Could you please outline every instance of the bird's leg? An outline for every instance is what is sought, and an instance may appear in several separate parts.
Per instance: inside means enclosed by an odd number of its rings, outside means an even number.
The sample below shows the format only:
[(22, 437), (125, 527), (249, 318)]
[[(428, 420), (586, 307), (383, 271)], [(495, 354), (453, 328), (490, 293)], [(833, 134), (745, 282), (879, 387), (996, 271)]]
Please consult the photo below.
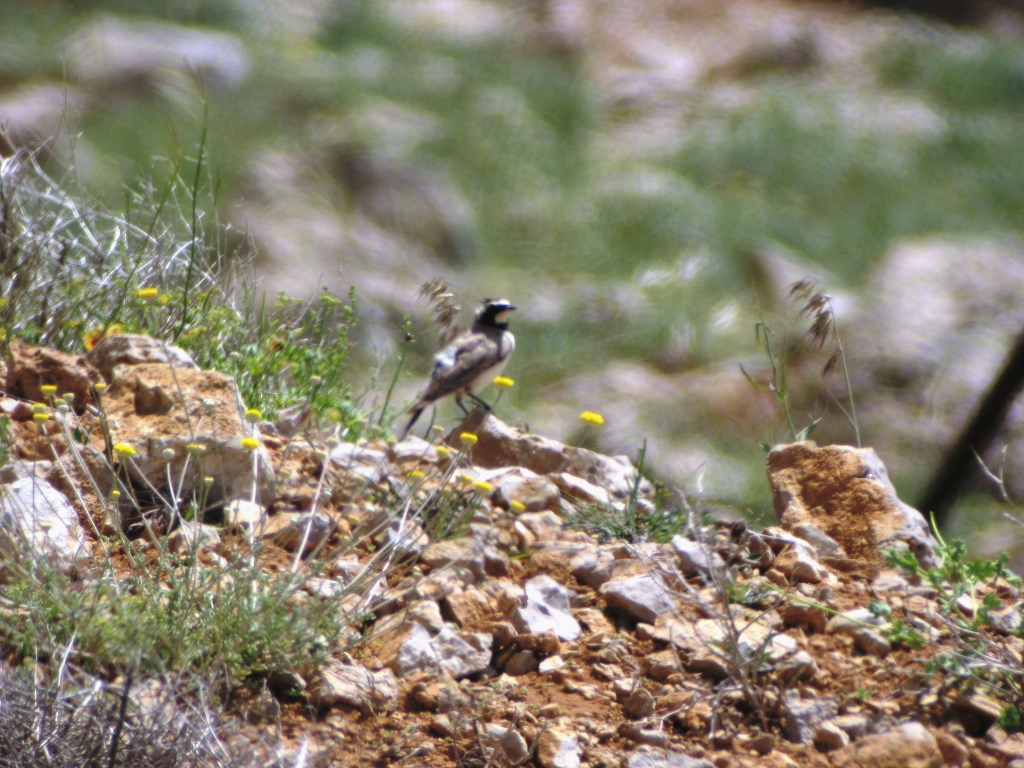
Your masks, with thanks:
[(462, 397), (462, 393), (457, 393), (455, 397), (455, 401), (458, 407), (462, 410), (464, 415), (468, 415), (469, 411), (463, 403)]
[(480, 398), (475, 395), (471, 393), (468, 393), (470, 398), (473, 400), (487, 412), (489, 413), (491, 410), (491, 406)]

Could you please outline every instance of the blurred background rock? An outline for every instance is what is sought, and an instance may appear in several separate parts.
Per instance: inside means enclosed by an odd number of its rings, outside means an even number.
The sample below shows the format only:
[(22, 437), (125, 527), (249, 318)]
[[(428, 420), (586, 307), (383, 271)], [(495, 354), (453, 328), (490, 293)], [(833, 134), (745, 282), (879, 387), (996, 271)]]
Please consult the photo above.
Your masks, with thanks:
[[(398, 385), (398, 403), (410, 401), (434, 351), (430, 318), (415, 292), (427, 278), (449, 277), (468, 306), (482, 296), (507, 295), (521, 308), (514, 319), (519, 348), (507, 373), (518, 382), (499, 406), (504, 418), (564, 441), (582, 439), (581, 409), (601, 411), (607, 426), (586, 433), (586, 442), (605, 452), (635, 455), (644, 438), (652, 475), (754, 519), (771, 510), (759, 441), (786, 440), (785, 421), (774, 400), (752, 389), (739, 367), (764, 378), (768, 362), (755, 345), (754, 326), (763, 316), (787, 350), (805, 331), (787, 298), (790, 283), (811, 274), (833, 297), (840, 331), (845, 337), (864, 443), (875, 446), (910, 503), (998, 370), (1024, 319), (1024, 16), (1019, 1), (886, 3), (665, 0), (7, 0), (0, 5), (0, 150), (46, 144), (106, 204), (116, 206), (126, 187), (193, 163), (205, 121), (216, 215), (256, 249), (266, 291), (312, 297), (324, 283), (340, 293), (355, 285), (362, 312), (360, 344), (365, 380), (391, 376), (407, 313), (417, 338)], [(825, 416), (814, 438), (850, 442), (853, 433), (819, 385), (827, 354), (793, 348), (789, 378), (797, 421)], [(950, 528), (984, 552), (1005, 547), (1008, 530), (990, 490), (980, 483), (960, 504)], [(991, 459), (1006, 445), (1008, 488), (1024, 496), (1024, 417), (1016, 407)], [(832, 376), (829, 386), (842, 398), (842, 377)]]

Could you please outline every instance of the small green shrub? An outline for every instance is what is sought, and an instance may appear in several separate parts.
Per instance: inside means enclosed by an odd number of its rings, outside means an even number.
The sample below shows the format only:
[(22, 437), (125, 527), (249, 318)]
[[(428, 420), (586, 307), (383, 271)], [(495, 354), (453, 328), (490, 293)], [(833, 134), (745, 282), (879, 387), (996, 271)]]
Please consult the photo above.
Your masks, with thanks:
[(145, 333), (187, 349), (200, 366), (234, 374), (245, 403), (272, 419), (281, 408), (304, 403), (322, 420), (341, 424), (350, 440), (358, 436), (362, 415), (346, 372), (356, 308), (354, 292), (345, 301), (326, 290), (309, 303), (282, 295), (270, 304), (260, 300), (252, 270), (253, 251), (244, 240), (228, 248), (224, 230), (205, 226), (215, 201), (203, 178), (202, 151), (188, 183), (177, 166), (164, 188), (142, 185), (130, 194), (125, 215), (105, 209), (67, 181), (53, 181), (32, 153), (21, 152), (0, 162), (0, 203), (8, 213), (0, 244), (0, 341), (16, 339), (73, 352), (82, 350), (104, 334), (118, 331)]
[(1024, 731), (1024, 713), (1020, 706), (1008, 706), (1003, 708), (994, 725), (1011, 734)]
[(358, 420), (362, 417), (351, 389), (347, 366), (351, 347), (349, 336), (355, 325), (356, 300), (353, 290), (347, 303), (325, 288), (316, 299), (307, 302), (280, 294), (270, 307), (245, 299), (236, 306), (224, 302), (212, 307), (180, 339), (181, 346), (192, 352), (201, 366), (233, 374), (247, 406), (259, 409), (266, 418), (273, 418), (281, 409), (304, 403), (323, 420), (342, 424), (350, 440), (358, 436)]
[(636, 504), (628, 501), (620, 504), (586, 504), (576, 507), (568, 518), (568, 526), (587, 532), (601, 542), (620, 540), (636, 543), (648, 541), (665, 544), (674, 536), (687, 530), (689, 525), (687, 513), (668, 504), (666, 493), (657, 495), (653, 510), (648, 511)]
[[(936, 530), (938, 564), (928, 568), (923, 567), (912, 553), (893, 551), (886, 553), (887, 562), (915, 579), (921, 579), (936, 590), (939, 612), (947, 630), (940, 639), (931, 641), (937, 653), (924, 664), (926, 673), (949, 679), (952, 684), (965, 687), (980, 686), (1003, 702), (1018, 708), (1024, 701), (1024, 690), (1020, 683), (1022, 670), (1019, 659), (982, 629), (988, 626), (990, 612), (1002, 607), (1002, 600), (994, 592), (986, 592), (979, 602), (976, 598), (979, 591), (999, 580), (1019, 588), (1023, 581), (1007, 569), (1008, 556), (1004, 553), (995, 559), (976, 558), (967, 560), (965, 544), (961, 540), (944, 541)], [(903, 622), (894, 622), (890, 630), (890, 639), (913, 648), (921, 647), (926, 640)], [(969, 598), (974, 610), (962, 611), (960, 605), (961, 598)]]
[(285, 574), (274, 576), (253, 565), (251, 559), (236, 559), (229, 571), (187, 564), (173, 555), (161, 558), (154, 567), (142, 565), (133, 577), (119, 579), (109, 568), (85, 585), (40, 564), (5, 589), (6, 604), (19, 608), (0, 634), (19, 658), (59, 659), (68, 653), (76, 665), (93, 676), (109, 677), (136, 668), (144, 677), (189, 671), (229, 686), (252, 676), (321, 662), (328, 653), (346, 645), (346, 626), (354, 618), (341, 608), (339, 599), (307, 600), (297, 597), (300, 581)]

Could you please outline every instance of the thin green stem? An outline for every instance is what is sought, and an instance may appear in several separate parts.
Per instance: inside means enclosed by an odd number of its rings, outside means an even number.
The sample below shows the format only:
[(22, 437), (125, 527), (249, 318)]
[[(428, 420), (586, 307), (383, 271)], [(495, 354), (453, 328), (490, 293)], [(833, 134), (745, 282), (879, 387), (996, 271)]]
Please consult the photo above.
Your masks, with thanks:
[(198, 250), (197, 246), (198, 236), (198, 194), (204, 160), (208, 130), (208, 119), (209, 105), (204, 100), (204, 113), (195, 173), (191, 190), (191, 210), (189, 258), (184, 286), (182, 294), (182, 318), (172, 338), (177, 341), (187, 326), (188, 322), (191, 284), (196, 265)]
[(843, 371), (845, 384), (848, 393), (849, 409), (848, 419), (853, 427), (855, 434), (855, 440), (858, 448), (862, 447), (861, 435), (858, 422), (853, 391), (843, 345), (837, 329), (835, 333)]
[(406, 356), (409, 345), (412, 339), (411, 332), (411, 320), (409, 316), (404, 317), (404, 335), (405, 341), (399, 348), (398, 355), (398, 359), (394, 374), (389, 385), (378, 422), (378, 426), (382, 426), (387, 414), (391, 399), (402, 369)]

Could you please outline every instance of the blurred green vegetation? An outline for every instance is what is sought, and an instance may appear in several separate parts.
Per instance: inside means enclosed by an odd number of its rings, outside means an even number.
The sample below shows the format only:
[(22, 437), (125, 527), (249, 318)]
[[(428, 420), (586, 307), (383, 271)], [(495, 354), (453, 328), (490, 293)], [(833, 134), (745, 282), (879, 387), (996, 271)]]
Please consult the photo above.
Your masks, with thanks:
[[(608, 131), (631, 117), (628, 107), (602, 101), (584, 55), (520, 36), (459, 39), (416, 31), (378, 1), (340, 0), (312, 38), (284, 32), (261, 15), (260, 5), (222, 1), (8, 0), (0, 5), (0, 85), (6, 88), (65, 77), (66, 42), (76, 29), (101, 13), (156, 18), (232, 32), (244, 43), (253, 62), (249, 76), (235, 88), (207, 82), (201, 99), (157, 90), (128, 91), (93, 101), (77, 126), (95, 161), (78, 170), (97, 195), (116, 201), (125, 185), (152, 173), (154, 157), (188, 155), (203, 127), (203, 99), (208, 103), (209, 146), (219, 206), (237, 205), (255, 158), (276, 148), (311, 153), (345, 197), (323, 125), (342, 131), (346, 145), (441, 171), (471, 206), (469, 260), (451, 269), (466, 269), (518, 299), (537, 286), (561, 291), (558, 319), (516, 317), (520, 346), (512, 371), (518, 382), (513, 401), (524, 413), (547, 385), (572, 375), (598, 372), (610, 360), (625, 358), (679, 371), (754, 352), (751, 272), (761, 250), (776, 245), (810, 263), (820, 264), (854, 290), (893, 242), (911, 236), (1024, 230), (1024, 52), (1018, 42), (993, 31), (931, 30), (890, 36), (864, 55), (874, 79), (855, 95), (836, 88), (814, 66), (797, 72), (775, 69), (741, 76), (747, 97), (719, 99), (714, 79), (692, 90), (681, 136), (658, 153), (606, 148)], [(368, 107), (393, 106), (416, 124), (403, 142), (362, 119)], [(886, 115), (889, 98), (918, 105), (904, 114)], [(734, 435), (710, 436), (723, 453), (736, 453)], [(762, 460), (752, 443), (750, 461)]]
[[(324, 113), (343, 117), (375, 98), (409, 107), (436, 120), (434, 135), (414, 149), (415, 156), (444, 164), (473, 204), (482, 261), (576, 277), (585, 272), (619, 280), (695, 245), (736, 259), (764, 240), (779, 242), (855, 281), (893, 238), (936, 230), (971, 231), (999, 226), (1019, 229), (1024, 157), (1017, 151), (1024, 131), (1024, 54), (1014, 42), (975, 35), (971, 45), (955, 46), (944, 40), (892, 39), (875, 54), (879, 88), (919, 94), (942, 121), (936, 130), (915, 135), (864, 115), (853, 118), (844, 112), (846, 95), (822, 90), (812, 78), (780, 72), (756, 76), (760, 97), (728, 108), (701, 102), (699, 91), (682, 148), (647, 163), (664, 175), (657, 189), (636, 189), (626, 182), (636, 167), (612, 166), (592, 151), (593, 131), (616, 118), (611, 109), (602, 114), (581, 58), (526, 43), (463, 43), (412, 33), (368, 0), (343, 1), (312, 47), (294, 50), (233, 3), (111, 0), (43, 3), (13, 0), (0, 6), (0, 81), (8, 86), (63, 76), (66, 40), (79, 25), (99, 13), (146, 15), (182, 23), (208, 25), (239, 34), (256, 62), (244, 87), (210, 91), (212, 136), (219, 169), (233, 181), (265, 142), (302, 143), (305, 119)], [(109, 154), (135, 161), (129, 174), (146, 174), (154, 156), (167, 155), (201, 116), (154, 93), (127, 94), (98, 103), (84, 117), (83, 140)]]
[[(257, 12), (228, 2), (39, 2), (15, 0), (0, 7), (0, 81), (9, 85), (62, 76), (66, 40), (79, 25), (99, 13), (138, 14), (238, 33), (254, 60), (251, 75), (239, 89), (208, 87), (211, 148), (223, 202), (232, 200), (252, 159), (269, 146), (300, 146), (311, 141), (308, 122), (319, 117), (353, 118), (366, 104), (383, 100), (422, 115), (432, 128), (408, 150), (412, 160), (442, 167), (473, 206), (474, 267), (539, 273), (557, 281), (638, 282), (649, 303), (599, 343), (615, 356), (645, 357), (656, 351), (675, 327), (694, 325), (698, 345), (707, 337), (708, 318), (718, 304), (700, 297), (730, 295), (749, 305), (748, 259), (764, 243), (778, 243), (854, 286), (894, 239), (935, 232), (1021, 230), (1024, 204), (1024, 53), (1013, 42), (977, 34), (959, 47), (943, 39), (892, 38), (874, 53), (879, 90), (919, 96), (937, 118), (935, 127), (916, 131), (868, 114), (851, 115), (848, 94), (823, 89), (812, 75), (772, 72), (753, 76), (759, 96), (728, 107), (696, 94), (682, 145), (653, 158), (600, 157), (594, 146), (595, 132), (617, 120), (614, 107), (601, 108), (581, 56), (521, 41), (463, 42), (412, 32), (370, 0), (341, 2), (315, 39), (303, 45), (261, 27)], [(85, 112), (81, 138), (109, 164), (93, 179), (117, 195), (118, 185), (149, 173), (154, 157), (172, 155), (193, 144), (202, 110), (146, 92), (115, 95)], [(697, 248), (712, 258), (715, 267), (699, 272), (695, 289), (681, 301), (677, 281), (656, 273)], [(700, 346), (692, 364), (733, 354), (712, 334), (715, 348)], [(535, 350), (554, 361), (562, 351), (555, 339)], [(373, 151), (373, 131), (357, 131), (351, 138)], [(551, 376), (563, 372), (552, 362)]]

